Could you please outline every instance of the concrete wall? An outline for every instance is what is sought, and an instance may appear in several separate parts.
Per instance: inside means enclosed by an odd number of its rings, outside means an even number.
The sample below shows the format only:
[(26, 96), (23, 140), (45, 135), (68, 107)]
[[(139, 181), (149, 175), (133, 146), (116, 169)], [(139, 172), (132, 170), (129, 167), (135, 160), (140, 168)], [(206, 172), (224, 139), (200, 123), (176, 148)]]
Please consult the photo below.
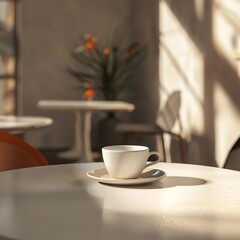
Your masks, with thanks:
[[(136, 110), (131, 114), (126, 114), (122, 117), (131, 121), (152, 122), (155, 120), (159, 102), (158, 93), (158, 50), (158, 1), (154, 0), (147, 1), (141, 0), (77, 0), (63, 1), (53, 0), (49, 1), (45, 0), (41, 1), (35, 0), (22, 0), (22, 25), (21, 48), (21, 82), (19, 85), (19, 104), (18, 109), (20, 114), (29, 115), (43, 115), (53, 117), (55, 123), (52, 127), (27, 133), (25, 138), (33, 144), (39, 147), (47, 147), (54, 148), (71, 146), (73, 133), (73, 114), (68, 112), (58, 112), (41, 110), (37, 108), (37, 101), (41, 99), (82, 99), (78, 87), (79, 82), (67, 73), (67, 68), (69, 65), (69, 60), (65, 52), (78, 46), (78, 39), (80, 34), (91, 33), (104, 40), (108, 39), (115, 28), (125, 23), (124, 28), (129, 29), (129, 41), (140, 40), (148, 46), (148, 51), (144, 61), (136, 70), (134, 81), (136, 81), (136, 88), (135, 90), (138, 94), (138, 98), (126, 99), (136, 104)], [(98, 129), (98, 122), (104, 117), (103, 114), (94, 114), (93, 119), (93, 145), (97, 145), (97, 141), (102, 137), (97, 135)], [(154, 139), (143, 139), (142, 142), (148, 144), (154, 148)]]

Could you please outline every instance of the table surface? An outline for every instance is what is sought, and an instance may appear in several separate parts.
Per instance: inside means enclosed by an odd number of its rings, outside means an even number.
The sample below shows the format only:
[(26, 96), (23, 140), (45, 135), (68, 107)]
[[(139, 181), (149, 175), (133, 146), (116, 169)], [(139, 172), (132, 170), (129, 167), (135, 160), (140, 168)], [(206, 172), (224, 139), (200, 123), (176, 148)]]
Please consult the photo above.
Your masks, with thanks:
[(38, 107), (46, 109), (50, 109), (69, 110), (82, 110), (103, 111), (101, 110), (110, 111), (114, 111), (112, 110), (121, 111), (133, 111), (135, 107), (135, 105), (127, 102), (121, 101), (99, 101), (95, 100), (91, 101), (77, 100), (40, 100), (38, 103)]
[(53, 121), (51, 118), (45, 117), (41, 117), (35, 116), (37, 117), (27, 116), (0, 116), (0, 129), (3, 130), (7, 131), (24, 130), (39, 128), (45, 127), (50, 125), (54, 122)]
[(9, 171), (0, 173), (0, 236), (5, 236), (10, 238), (35, 240), (50, 239), (64, 240), (69, 239), (103, 240), (142, 239), (179, 239), (183, 240), (204, 239), (240, 239), (240, 172), (217, 168), (185, 164), (159, 163), (155, 167), (166, 172), (167, 176), (161, 180), (147, 185), (131, 186), (126, 187), (105, 185), (87, 177), (87, 170), (104, 167), (102, 163), (81, 163), (77, 164), (56, 165)]

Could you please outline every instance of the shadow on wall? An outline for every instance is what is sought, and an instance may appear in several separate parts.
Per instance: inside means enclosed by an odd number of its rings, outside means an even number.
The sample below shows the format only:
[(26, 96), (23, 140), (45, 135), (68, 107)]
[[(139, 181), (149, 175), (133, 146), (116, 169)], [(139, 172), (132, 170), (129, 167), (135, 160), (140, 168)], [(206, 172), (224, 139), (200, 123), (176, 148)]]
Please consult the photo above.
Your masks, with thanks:
[[(196, 1), (188, 0), (180, 0), (176, 1), (172, 0), (165, 0), (166, 3), (185, 31), (196, 46), (204, 55), (204, 84), (203, 102), (202, 105), (204, 113), (204, 128), (202, 136), (192, 136), (192, 150), (196, 150), (194, 146), (197, 143), (208, 152), (203, 154), (206, 155), (206, 159), (202, 159), (202, 164), (218, 165), (216, 161), (217, 161), (215, 154), (216, 148), (216, 136), (219, 134), (216, 131), (216, 106), (214, 106), (214, 94), (216, 85), (220, 85), (236, 109), (240, 109), (240, 99), (239, 94), (240, 84), (238, 75), (236, 71), (219, 49), (214, 41), (213, 36), (214, 29), (213, 22), (213, 13), (217, 6), (214, 0), (202, 0), (204, 18), (199, 18), (196, 7)], [(188, 77), (180, 75), (185, 85), (190, 86), (188, 83)], [(233, 26), (238, 33), (239, 31), (239, 26)], [(194, 96), (195, 94), (190, 87), (189, 92)], [(171, 60), (174, 65), (174, 56)], [(195, 154), (190, 152), (189, 155)], [(209, 161), (210, 158), (213, 161)]]

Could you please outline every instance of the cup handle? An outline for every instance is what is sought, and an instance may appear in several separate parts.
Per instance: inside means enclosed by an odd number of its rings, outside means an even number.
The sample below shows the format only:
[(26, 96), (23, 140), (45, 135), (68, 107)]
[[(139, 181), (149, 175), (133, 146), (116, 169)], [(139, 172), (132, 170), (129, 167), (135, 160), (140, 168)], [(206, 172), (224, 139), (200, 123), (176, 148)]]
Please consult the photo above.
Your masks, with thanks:
[(144, 169), (150, 166), (157, 164), (160, 160), (160, 158), (158, 152), (150, 152), (149, 154), (148, 161), (150, 160), (150, 158), (156, 159), (150, 162), (148, 162), (147, 162), (145, 167), (144, 168)]

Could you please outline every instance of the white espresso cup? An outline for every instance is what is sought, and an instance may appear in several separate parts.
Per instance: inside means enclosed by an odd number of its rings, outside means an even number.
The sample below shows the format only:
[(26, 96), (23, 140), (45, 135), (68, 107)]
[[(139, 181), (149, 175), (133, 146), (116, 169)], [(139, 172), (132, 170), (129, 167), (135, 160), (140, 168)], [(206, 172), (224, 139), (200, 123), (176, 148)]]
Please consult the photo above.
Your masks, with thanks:
[[(113, 178), (120, 179), (128, 179), (137, 178), (142, 172), (145, 168), (158, 162), (159, 162), (159, 156), (154, 152), (149, 153), (149, 148), (145, 146), (135, 145), (115, 145), (111, 146), (107, 146), (102, 148), (102, 154), (104, 163), (109, 175)], [(150, 156), (157, 155), (157, 160), (151, 162), (147, 162)]]

